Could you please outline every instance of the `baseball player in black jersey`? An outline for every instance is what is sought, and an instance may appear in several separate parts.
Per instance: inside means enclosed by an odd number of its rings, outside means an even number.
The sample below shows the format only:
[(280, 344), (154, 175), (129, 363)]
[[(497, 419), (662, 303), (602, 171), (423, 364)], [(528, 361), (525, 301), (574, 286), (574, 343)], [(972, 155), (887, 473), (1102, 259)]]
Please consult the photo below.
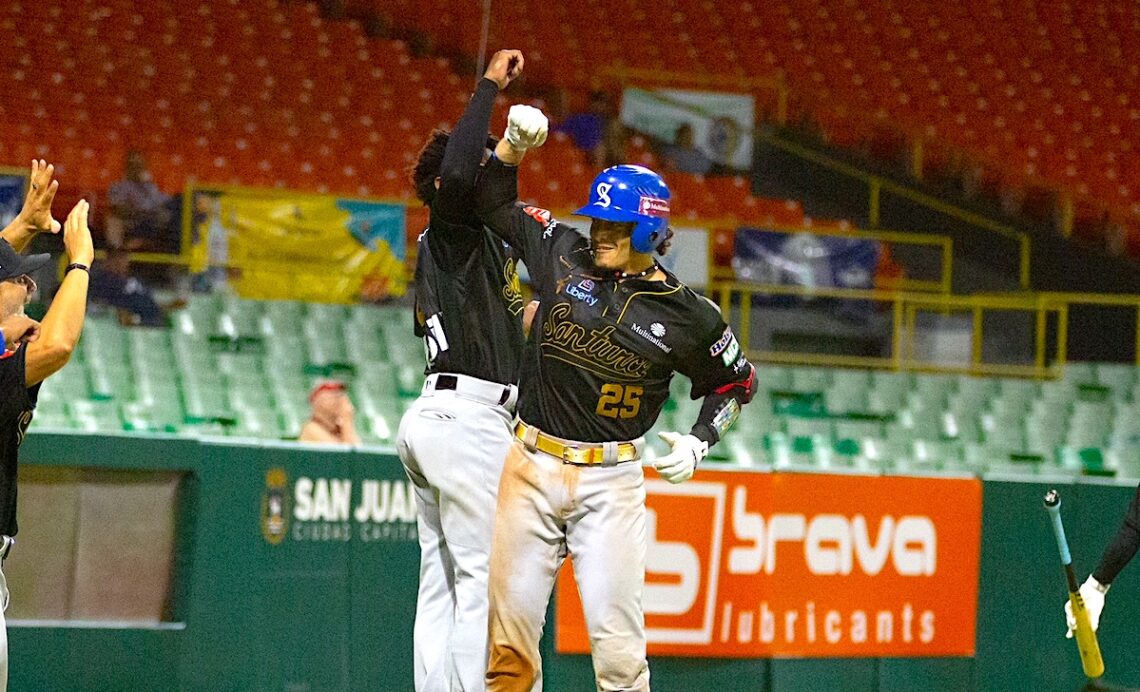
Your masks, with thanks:
[[(1089, 615), (1090, 624), (1095, 632), (1098, 628), (1100, 617), (1104, 607), (1107, 593), (1112, 583), (1121, 570), (1131, 561), (1140, 546), (1140, 485), (1129, 506), (1124, 519), (1117, 533), (1107, 547), (1097, 567), (1082, 585), (1079, 590)], [(1076, 629), (1076, 622), (1072, 612), (1071, 602), (1066, 600), (1064, 607), (1068, 628), (1066, 636), (1072, 638)]]
[[(414, 637), (416, 691), (482, 690), (487, 650), (487, 566), (499, 476), (512, 433), (518, 366), (522, 351), (524, 302), (516, 269), (517, 253), (484, 229), (475, 215), (474, 188), (483, 158), (488, 154), (488, 126), (495, 97), (523, 69), (523, 56), (517, 51), (496, 52), (462, 117), (451, 134), (435, 131), (422, 151), (412, 174), (418, 196), (430, 209), (429, 227), (419, 237), (415, 287), (415, 331), (424, 341), (428, 360), (422, 394), (401, 420), (396, 448), (416, 491), (421, 564)], [(547, 132), (515, 128), (505, 135), (521, 146), (538, 146)]]
[[(90, 267), (93, 259), (93, 243), (87, 224), (88, 202), (80, 200), (62, 225), (64, 245), (69, 262), (65, 277), (38, 329), (28, 328), (27, 321), (18, 319), (37, 287), (29, 274), (51, 261), (48, 254), (25, 256), (18, 255), (39, 232), (59, 233), (61, 225), (51, 217), (50, 207), (58, 184), (52, 181), (53, 168), (42, 161), (33, 162), (29, 188), (24, 206), (17, 219), (0, 233), (0, 323), (5, 330), (3, 352), (0, 356), (0, 567), (11, 549), (18, 529), (16, 514), (18, 451), (31, 422), (41, 382), (65, 365), (78, 341), (84, 320)], [(8, 670), (8, 649), (3, 611), (7, 608), (9, 595), (3, 573), (0, 569), (0, 692), (7, 690)], [(9, 332), (9, 325), (17, 325), (24, 333)]]
[(500, 142), (481, 176), (478, 190), (479, 214), (489, 228), (520, 251), (540, 303), (520, 374), (519, 420), (501, 477), (490, 567), (490, 652), (486, 680), (489, 691), (527, 690), (541, 670), (538, 645), (556, 572), (567, 552), (572, 555), (590, 638), (598, 690), (649, 690), (642, 603), (647, 543), (644, 478), (640, 460), (645, 434), (655, 422), (669, 394), (669, 382), (677, 371), (692, 379), (692, 397), (704, 399), (699, 418), (687, 434), (661, 433), (673, 451), (655, 463), (660, 475), (674, 484), (689, 479), (710, 446), (720, 439), (752, 396), (755, 372), (715, 307), (657, 264), (653, 252), (666, 238), (670, 193), (663, 179), (645, 167), (623, 165), (606, 169), (593, 181), (588, 204), (576, 213), (593, 218), (589, 241), (539, 207), (517, 205), (517, 165), (522, 151), (513, 142)]

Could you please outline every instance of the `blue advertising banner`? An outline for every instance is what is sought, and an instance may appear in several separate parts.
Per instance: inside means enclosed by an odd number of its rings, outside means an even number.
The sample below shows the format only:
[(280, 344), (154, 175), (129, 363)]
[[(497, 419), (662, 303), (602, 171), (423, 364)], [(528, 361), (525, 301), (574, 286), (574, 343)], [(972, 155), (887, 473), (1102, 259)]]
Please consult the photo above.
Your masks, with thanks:
[[(808, 288), (833, 288), (870, 289), (874, 287), (875, 274), (881, 248), (880, 243), (874, 240), (817, 235), (807, 232), (791, 233), (744, 227), (737, 230), (733, 266), (737, 280), (770, 285), (793, 285)], [(772, 296), (765, 298), (758, 295), (755, 299), (783, 306), (810, 304), (822, 306), (833, 302), (809, 296)], [(860, 301), (844, 300), (842, 310), (848, 316), (863, 316), (864, 310), (870, 306)]]

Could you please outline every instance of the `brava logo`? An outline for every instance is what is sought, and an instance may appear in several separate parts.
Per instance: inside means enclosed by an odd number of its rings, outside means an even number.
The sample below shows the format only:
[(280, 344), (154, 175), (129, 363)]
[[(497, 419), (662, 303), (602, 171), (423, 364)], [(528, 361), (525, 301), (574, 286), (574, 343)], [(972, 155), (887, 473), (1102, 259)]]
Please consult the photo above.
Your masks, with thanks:
[[(726, 505), (731, 504), (732, 548), (727, 551), (726, 573), (736, 575), (776, 574), (780, 556), (788, 556), (798, 543), (809, 574), (842, 577), (857, 570), (868, 576), (878, 575), (889, 564), (903, 577), (923, 577), (935, 574), (937, 537), (934, 524), (928, 516), (883, 516), (874, 531), (864, 515), (777, 513), (767, 516), (746, 510), (747, 487), (737, 485), (730, 504), (727, 500), (727, 487), (719, 483), (692, 483), (676, 487), (660, 481), (647, 481), (648, 498), (647, 528), (648, 540), (644, 605), (649, 640), (662, 643), (698, 643), (711, 641), (718, 591)], [(693, 526), (693, 517), (706, 517), (708, 525)], [(686, 517), (679, 525), (676, 517)]]
[(768, 575), (776, 572), (779, 543), (802, 543), (808, 570), (815, 575), (851, 575), (856, 563), (864, 574), (875, 576), (883, 570), (888, 558), (900, 576), (929, 576), (935, 574), (937, 535), (934, 523), (927, 516), (904, 516), (897, 519), (889, 515), (883, 516), (876, 532), (872, 532), (865, 517), (859, 514), (849, 518), (838, 514), (820, 514), (809, 517), (798, 513), (775, 513), (766, 520), (761, 514), (746, 511), (747, 488), (738, 485), (734, 493), (732, 525), (736, 539), (752, 543), (745, 547), (735, 547), (729, 553), (728, 570), (735, 574), (758, 573), (762, 568)]

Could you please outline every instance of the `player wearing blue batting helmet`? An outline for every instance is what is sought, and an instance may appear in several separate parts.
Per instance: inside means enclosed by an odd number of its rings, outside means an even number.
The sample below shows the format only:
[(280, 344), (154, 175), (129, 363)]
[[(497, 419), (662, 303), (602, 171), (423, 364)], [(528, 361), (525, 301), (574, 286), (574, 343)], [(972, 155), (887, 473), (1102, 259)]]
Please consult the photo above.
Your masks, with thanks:
[(642, 166), (625, 164), (607, 168), (597, 175), (592, 183), (588, 203), (574, 213), (599, 220), (620, 223), (633, 223), (631, 246), (635, 252), (650, 253), (658, 249), (667, 237), (667, 229), (670, 210), (670, 192), (664, 180), (655, 172)]

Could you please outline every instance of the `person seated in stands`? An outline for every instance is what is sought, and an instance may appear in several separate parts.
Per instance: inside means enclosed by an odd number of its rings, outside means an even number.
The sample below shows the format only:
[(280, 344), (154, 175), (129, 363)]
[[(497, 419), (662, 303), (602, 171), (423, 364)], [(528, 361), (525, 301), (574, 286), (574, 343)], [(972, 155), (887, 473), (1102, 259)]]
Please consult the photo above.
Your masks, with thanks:
[(593, 157), (601, 148), (611, 117), (611, 108), (608, 95), (602, 91), (593, 91), (590, 95), (588, 110), (582, 112), (574, 113), (568, 116), (553, 129), (558, 132), (565, 132), (577, 147)]
[(694, 132), (690, 123), (683, 123), (676, 129), (673, 144), (662, 147), (661, 158), (667, 170), (693, 174), (708, 174), (712, 168), (713, 162), (700, 150), (694, 146)]
[(162, 307), (157, 303), (148, 287), (131, 273), (129, 252), (120, 248), (108, 249), (106, 260), (91, 271), (90, 296), (93, 303), (106, 305), (117, 309), (120, 324), (127, 326), (135, 325), (148, 326), (164, 326), (167, 318)]
[(178, 251), (178, 200), (161, 192), (153, 181), (143, 153), (137, 150), (131, 150), (126, 154), (125, 177), (111, 186), (108, 192), (109, 214), (106, 223), (106, 237), (109, 245), (134, 250), (147, 250), (173, 253)]
[(309, 399), (312, 411), (310, 419), (303, 426), (298, 439), (303, 442), (338, 444), (360, 444), (361, 440), (355, 429), (355, 410), (343, 382), (332, 380), (317, 383), (310, 392)]

